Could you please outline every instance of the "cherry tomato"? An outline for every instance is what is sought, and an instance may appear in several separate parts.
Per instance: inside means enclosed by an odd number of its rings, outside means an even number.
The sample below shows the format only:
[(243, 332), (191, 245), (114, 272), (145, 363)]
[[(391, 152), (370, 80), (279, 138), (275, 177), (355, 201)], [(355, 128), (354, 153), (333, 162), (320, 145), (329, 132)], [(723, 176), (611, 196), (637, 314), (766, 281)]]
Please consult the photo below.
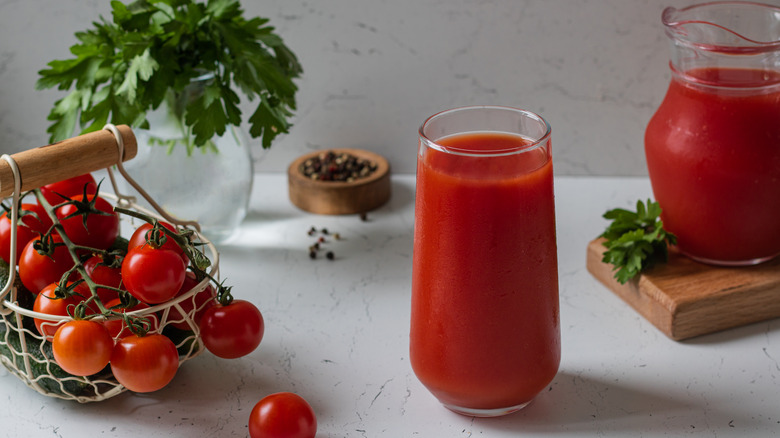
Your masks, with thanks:
[[(153, 225), (148, 223), (145, 223), (137, 228), (131, 237), (128, 241), (128, 252), (138, 246), (143, 246), (147, 244), (147, 233), (152, 229)], [(183, 249), (172, 239), (168, 236), (165, 237), (168, 237), (166, 241), (161, 247), (161, 248), (173, 250), (175, 252), (180, 255), (185, 264), (189, 264), (189, 260)], [(166, 222), (161, 221), (160, 223), (166, 228), (172, 231), (177, 231), (174, 226)]]
[[(94, 255), (84, 262), (84, 268), (88, 276), (98, 285), (107, 286), (119, 289), (122, 284), (121, 269), (110, 267), (104, 264), (102, 256), (98, 255)], [(96, 291), (102, 303), (107, 303), (119, 297), (118, 292), (114, 290), (101, 287), (98, 287)]]
[(55, 334), (52, 343), (52, 348), (54, 359), (61, 368), (72, 375), (81, 376), (87, 376), (97, 373), (107, 366), (111, 357), (114, 345), (114, 341), (104, 326), (96, 322), (87, 320), (74, 320), (61, 325)]
[[(85, 298), (89, 296), (89, 290), (82, 284), (77, 285), (75, 290), (78, 295), (74, 295), (66, 298), (58, 298), (55, 296), (56, 282), (48, 285), (42, 289), (35, 299), (33, 306), (33, 311), (50, 315), (59, 316), (69, 316), (75, 306), (82, 302)], [(35, 325), (41, 335), (50, 339), (56, 332), (59, 326), (56, 321), (34, 318)]]
[[(0, 256), (6, 263), (10, 263), (11, 237), (12, 228), (10, 218), (8, 213), (3, 213), (0, 217)], [(17, 232), (16, 251), (16, 259), (18, 263), (22, 252), (28, 242), (38, 237), (37, 233), (26, 225), (16, 225)]]
[[(103, 324), (107, 329), (112, 338), (123, 338), (132, 335), (133, 333), (125, 323), (123, 318), (117, 317), (113, 317), (103, 321)], [(121, 298), (117, 298), (106, 303), (105, 306), (106, 307), (120, 313), (126, 313), (149, 308), (150, 306), (144, 303), (139, 303), (131, 308), (129, 309), (123, 309), (116, 307), (121, 304)], [(151, 315), (143, 317), (149, 323), (148, 330), (151, 331), (155, 331), (158, 329), (159, 323), (157, 318)]]
[(266, 396), (255, 405), (250, 414), (248, 426), (251, 438), (314, 438), (317, 430), (317, 420), (312, 408), (301, 396), (288, 392), (281, 392)]
[[(183, 314), (175, 307), (171, 307), (168, 314), (168, 318), (169, 324), (182, 330), (193, 330), (185, 319), (185, 315), (190, 315), (195, 325), (199, 326), (203, 315), (207, 309), (215, 304), (216, 291), (211, 284), (207, 284), (205, 289), (186, 299), (178, 303), (184, 312)], [(177, 297), (187, 293), (199, 283), (196, 279), (194, 272), (187, 271), (183, 285), (175, 296)], [(193, 315), (193, 309), (197, 309)]]
[(177, 350), (173, 342), (168, 338), (160, 334), (150, 334), (140, 337), (134, 334), (117, 341), (112, 353), (110, 362), (113, 373), (118, 382), (131, 391), (144, 393), (159, 390), (168, 384), (173, 378), (178, 370), (179, 360)]
[(40, 234), (45, 234), (53, 224), (51, 219), (45, 209), (38, 203), (24, 203), (22, 206), (23, 213), (22, 218), (22, 222), (34, 231)]
[(146, 246), (141, 246), (129, 251), (124, 259), (121, 270), (124, 285), (130, 293), (139, 300), (151, 304), (158, 304), (169, 300), (174, 297), (181, 287), (185, 279), (186, 266), (180, 257), (174, 251)]
[(97, 184), (94, 178), (90, 173), (43, 186), (40, 189), (45, 199), (53, 206), (63, 202), (74, 196), (78, 196), (83, 195), (85, 184), (87, 187), (87, 194), (95, 194), (97, 191)]
[[(86, 226), (83, 219), (83, 215), (69, 216), (77, 212), (78, 208), (72, 204), (65, 205), (57, 209), (56, 213), (67, 236), (77, 245), (100, 249), (107, 249), (113, 244), (119, 235), (120, 229), (120, 219), (110, 203), (104, 199), (93, 194), (83, 200), (87, 202), (94, 200), (94, 207), (102, 213), (91, 213), (87, 215)], [(81, 196), (73, 196), (72, 200), (83, 201)]]
[(250, 302), (243, 300), (233, 300), (229, 305), (223, 305), (218, 303), (206, 310), (200, 324), (201, 336), (205, 345), (210, 352), (218, 357), (230, 359), (244, 356), (254, 351), (261, 342), (264, 332), (264, 322), (261, 312)]
[(36, 294), (41, 290), (48, 285), (59, 281), (64, 273), (74, 266), (75, 263), (67, 247), (62, 244), (62, 239), (58, 236), (53, 236), (53, 242), (57, 244), (51, 256), (39, 254), (34, 247), (35, 243), (40, 241), (40, 238), (34, 239), (27, 243), (20, 256), (19, 261), (19, 276), (24, 286), (33, 293)]

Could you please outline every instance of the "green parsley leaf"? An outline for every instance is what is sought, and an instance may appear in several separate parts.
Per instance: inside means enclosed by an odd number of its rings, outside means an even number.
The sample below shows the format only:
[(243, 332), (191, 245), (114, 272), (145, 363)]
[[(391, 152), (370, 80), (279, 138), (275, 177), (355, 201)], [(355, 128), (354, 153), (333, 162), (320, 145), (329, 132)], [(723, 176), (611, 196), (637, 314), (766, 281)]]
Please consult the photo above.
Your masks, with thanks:
[(676, 236), (663, 228), (663, 224), (660, 218), (661, 210), (659, 204), (648, 199), (645, 205), (641, 200), (636, 203), (636, 212), (618, 208), (607, 211), (602, 217), (612, 221), (606, 229), (600, 236), (606, 239), (603, 244), (608, 249), (603, 253), (602, 261), (613, 265), (615, 273), (614, 278), (622, 284), (633, 278), (646, 268), (659, 261), (665, 262), (668, 258), (668, 245), (676, 245)]
[[(69, 49), (74, 58), (50, 61), (39, 73), (36, 89), (56, 88), (69, 91), (67, 95), (56, 102), (48, 117), (52, 122), (48, 129), (52, 143), (71, 137), (79, 127), (79, 134), (100, 130), (105, 123), (126, 124), (136, 128), (150, 128), (146, 115), (166, 101), (180, 120), (188, 146), (213, 148), (212, 136), (226, 132), (229, 126), (240, 126), (242, 119), (238, 90), (250, 101), (258, 99), (257, 107), (248, 120), (250, 136), (262, 138), (262, 146), (268, 149), (276, 136), (289, 130), (289, 120), (296, 108), (297, 86), (294, 81), (304, 72), (296, 57), (268, 23), (268, 18), (245, 18), (239, 0), (137, 0), (127, 3), (113, 0), (111, 20), (101, 17), (90, 29), (74, 34), (78, 42)], [(214, 76), (201, 95), (187, 102), (184, 92), (191, 81), (207, 74)]]

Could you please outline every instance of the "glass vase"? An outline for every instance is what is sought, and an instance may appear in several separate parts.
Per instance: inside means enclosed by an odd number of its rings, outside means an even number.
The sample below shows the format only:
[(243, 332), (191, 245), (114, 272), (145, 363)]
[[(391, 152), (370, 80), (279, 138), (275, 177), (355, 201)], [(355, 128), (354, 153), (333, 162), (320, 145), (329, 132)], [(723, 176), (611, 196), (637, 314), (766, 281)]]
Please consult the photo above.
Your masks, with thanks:
[[(235, 234), (247, 213), (253, 180), (253, 162), (245, 134), (237, 128), (230, 125), (223, 136), (216, 136), (205, 146), (195, 147), (190, 144), (191, 139), (173, 107), (184, 103), (181, 99), (191, 99), (198, 96), (209, 76), (205, 76), (192, 82), (183, 95), (175, 99), (168, 99), (156, 110), (146, 115), (150, 125), (149, 130), (139, 129), (135, 130), (138, 146), (137, 156), (125, 163), (125, 169), (151, 196), (160, 206), (177, 219), (198, 222), (205, 237), (215, 243), (225, 242)], [(122, 189), (125, 194), (136, 194), (133, 188), (124, 182)], [(148, 207), (148, 203), (139, 196), (139, 203)]]

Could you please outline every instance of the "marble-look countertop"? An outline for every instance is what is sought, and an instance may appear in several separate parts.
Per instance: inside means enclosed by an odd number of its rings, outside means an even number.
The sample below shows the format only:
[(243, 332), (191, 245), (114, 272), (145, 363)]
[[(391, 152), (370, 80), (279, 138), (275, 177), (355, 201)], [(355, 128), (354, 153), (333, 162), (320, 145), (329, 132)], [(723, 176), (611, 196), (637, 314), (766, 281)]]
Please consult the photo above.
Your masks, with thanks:
[[(773, 320), (680, 342), (670, 340), (598, 282), (585, 269), (586, 244), (607, 225), (600, 214), (612, 207), (632, 207), (637, 199), (651, 196), (649, 182), (643, 178), (559, 177), (556, 182), (563, 357), (558, 376), (529, 407), (513, 415), (491, 419), (476, 419), (455, 414), (440, 406), (415, 377), (409, 365), (408, 338), (411, 271), (414, 178), (410, 175), (394, 176), (392, 200), (363, 221), (357, 216), (316, 216), (297, 210), (288, 200), (284, 174), (257, 174), (249, 215), (239, 236), (229, 244), (220, 245), (222, 277), (234, 286), (235, 296), (253, 301), (264, 314), (267, 329), (261, 346), (247, 358), (222, 360), (206, 353), (184, 364), (169, 387), (147, 395), (124, 394), (102, 402), (83, 405), (40, 396), (4, 370), (0, 374), (0, 437), (247, 437), (247, 418), (254, 404), (264, 396), (277, 391), (295, 391), (308, 400), (316, 412), (319, 424), (318, 437), (503, 437), (671, 436), (766, 437), (780, 432), (780, 320)], [(337, 258), (310, 260), (307, 249), (313, 240), (305, 232), (313, 226), (340, 233), (342, 240), (329, 244)]]

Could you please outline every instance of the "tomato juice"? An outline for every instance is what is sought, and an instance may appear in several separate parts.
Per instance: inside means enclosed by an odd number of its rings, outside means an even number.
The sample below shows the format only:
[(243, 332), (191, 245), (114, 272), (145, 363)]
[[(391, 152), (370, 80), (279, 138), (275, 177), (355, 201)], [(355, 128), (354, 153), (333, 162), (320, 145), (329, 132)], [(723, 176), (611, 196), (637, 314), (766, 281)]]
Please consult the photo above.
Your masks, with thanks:
[[(418, 157), (415, 215), (410, 353), (412, 366), (419, 380), (446, 406), (458, 412), (476, 415), (480, 412), (522, 406), (530, 401), (549, 384), (557, 372), (560, 360), (560, 340), (552, 161), (549, 152), (549, 142), (533, 145), (530, 139), (507, 133), (481, 132), (452, 135), (435, 141), (440, 148), (422, 147)], [(520, 153), (502, 154), (495, 151), (524, 148)]]
[(717, 264), (750, 264), (771, 258), (780, 252), (780, 73), (766, 70), (707, 67), (674, 74), (665, 99), (649, 123), (645, 136), (646, 158), (654, 195), (663, 210), (662, 217), (665, 228), (677, 235), (680, 250), (696, 259)]

